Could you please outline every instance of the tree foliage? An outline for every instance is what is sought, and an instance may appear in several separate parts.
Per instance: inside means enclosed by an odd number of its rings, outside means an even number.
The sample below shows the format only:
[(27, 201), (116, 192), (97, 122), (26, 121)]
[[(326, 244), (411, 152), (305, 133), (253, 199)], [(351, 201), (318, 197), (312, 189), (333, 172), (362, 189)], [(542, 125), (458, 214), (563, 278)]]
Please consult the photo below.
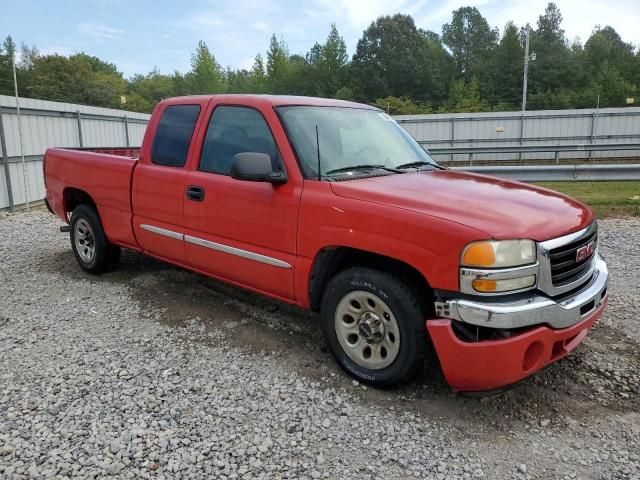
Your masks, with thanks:
[(375, 101), (373, 105), (385, 111), (391, 115), (404, 115), (428, 113), (431, 111), (429, 107), (418, 105), (408, 97), (399, 97), (389, 96), (384, 98), (380, 98)]
[(407, 15), (381, 16), (366, 29), (358, 43), (351, 64), (352, 85), (359, 99), (367, 101), (374, 98), (391, 96), (400, 97), (407, 96), (419, 101), (437, 102), (445, 99), (447, 80), (450, 74), (450, 61), (438, 37), (416, 27), (412, 18)]
[(210, 51), (205, 42), (200, 41), (196, 51), (192, 56), (191, 63), (191, 71), (187, 74), (185, 79), (190, 92), (194, 94), (203, 94), (222, 93), (226, 91), (224, 75), (221, 67), (216, 60), (214, 56)]
[(457, 68), (457, 74), (464, 79), (465, 83), (469, 84), (473, 78), (484, 74), (484, 65), (491, 57), (497, 45), (498, 37), (498, 30), (490, 27), (487, 21), (475, 7), (463, 7), (454, 11), (451, 23), (443, 25), (443, 33), (442, 38), (446, 46), (450, 49)]
[(520, 40), (519, 30), (513, 22), (509, 22), (506, 26), (500, 42), (495, 48), (493, 57), (490, 60), (490, 70), (489, 74), (491, 83), (489, 90), (494, 103), (511, 104), (517, 103), (521, 97), (522, 92), (524, 48)]
[(476, 7), (462, 7), (452, 12), (451, 21), (442, 26), (442, 35), (421, 29), (409, 15), (382, 16), (372, 22), (358, 41), (353, 56), (349, 58), (346, 43), (333, 23), (325, 40), (316, 43), (305, 53), (292, 52), (283, 38), (273, 35), (265, 52), (257, 54), (250, 68), (223, 68), (205, 43), (199, 42), (191, 59), (189, 72), (163, 73), (156, 69), (125, 79), (115, 64), (82, 52), (71, 55), (42, 54), (34, 47), (21, 46), (20, 55), (14, 41), (9, 36), (0, 46), (0, 94), (13, 95), (12, 60), (18, 56), (17, 75), (20, 94), (29, 97), (149, 112), (158, 101), (171, 96), (212, 93), (264, 93), (321, 96), (371, 103), (393, 114), (405, 114), (452, 111), (463, 112), (521, 108), (525, 35), (530, 34), (530, 53), (537, 57), (529, 63), (528, 109), (625, 106), (627, 98), (640, 95), (640, 51), (637, 46), (625, 42), (611, 26), (596, 26), (585, 44), (568, 42), (563, 27), (563, 16), (555, 3), (549, 3), (536, 22), (535, 28), (507, 23), (502, 32), (490, 25)]
[(13, 94), (13, 77), (12, 68), (16, 47), (14, 42), (11, 36), (7, 36), (3, 43), (0, 46), (0, 94), (9, 95)]

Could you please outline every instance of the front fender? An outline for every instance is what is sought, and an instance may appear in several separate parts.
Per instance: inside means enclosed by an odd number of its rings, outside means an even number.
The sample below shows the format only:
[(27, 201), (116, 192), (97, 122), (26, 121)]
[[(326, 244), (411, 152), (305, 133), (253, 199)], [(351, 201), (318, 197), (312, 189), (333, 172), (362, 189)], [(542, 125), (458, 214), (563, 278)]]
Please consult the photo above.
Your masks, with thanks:
[(436, 217), (390, 205), (382, 205), (334, 195), (325, 182), (306, 182), (301, 201), (298, 235), (298, 252), (299, 260), (296, 265), (296, 297), (301, 304), (306, 304), (303, 300), (308, 294), (309, 276), (318, 253), (327, 247), (341, 246), (353, 248), (389, 257), (409, 265), (422, 274), (432, 288), (454, 291), (458, 290), (458, 269), (460, 254), (465, 245), (471, 241), (489, 238), (486, 234), (470, 227)]

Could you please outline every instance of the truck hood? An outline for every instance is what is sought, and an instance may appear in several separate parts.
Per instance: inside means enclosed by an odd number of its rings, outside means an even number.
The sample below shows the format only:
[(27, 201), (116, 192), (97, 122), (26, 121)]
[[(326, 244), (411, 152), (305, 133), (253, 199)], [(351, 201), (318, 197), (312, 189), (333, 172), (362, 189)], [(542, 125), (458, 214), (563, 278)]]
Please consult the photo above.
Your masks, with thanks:
[(595, 219), (591, 209), (572, 198), (549, 190), (517, 182), (481, 175), (449, 170), (427, 171), (331, 182), (333, 192), (340, 196), (409, 210), (459, 223), (480, 230), (497, 239), (524, 238), (541, 241), (560, 236), (579, 230), (589, 225)]

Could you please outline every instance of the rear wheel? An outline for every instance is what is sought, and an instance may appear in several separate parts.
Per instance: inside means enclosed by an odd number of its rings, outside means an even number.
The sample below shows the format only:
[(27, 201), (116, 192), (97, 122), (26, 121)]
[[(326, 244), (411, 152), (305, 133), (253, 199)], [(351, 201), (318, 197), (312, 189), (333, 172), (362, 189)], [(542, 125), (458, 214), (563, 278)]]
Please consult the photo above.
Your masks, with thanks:
[(107, 239), (105, 234), (97, 211), (90, 205), (83, 204), (74, 209), (71, 219), (71, 244), (74, 255), (79, 265), (85, 270), (91, 273), (98, 274), (108, 271), (116, 267), (120, 257), (120, 247), (110, 244)]
[(354, 267), (339, 273), (329, 282), (324, 292), (321, 308), (321, 319), (323, 332), (328, 348), (343, 369), (359, 380), (377, 387), (387, 387), (410, 381), (421, 372), (429, 349), (425, 326), (426, 317), (417, 294), (404, 279), (389, 273), (362, 267)]

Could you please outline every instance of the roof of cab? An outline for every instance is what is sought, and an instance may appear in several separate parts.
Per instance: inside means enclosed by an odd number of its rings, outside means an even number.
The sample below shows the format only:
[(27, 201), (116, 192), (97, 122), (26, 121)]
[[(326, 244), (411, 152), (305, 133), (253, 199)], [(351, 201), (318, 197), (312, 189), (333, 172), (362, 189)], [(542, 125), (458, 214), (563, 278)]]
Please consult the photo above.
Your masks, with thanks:
[(249, 100), (253, 100), (257, 103), (268, 104), (272, 106), (326, 106), (356, 108), (378, 110), (377, 108), (369, 105), (343, 100), (301, 96), (260, 94), (221, 94), (217, 95), (199, 95), (179, 97), (175, 97), (172, 99), (167, 99), (168, 102), (179, 99), (183, 104), (185, 100), (192, 99), (215, 98), (219, 100), (231, 102), (238, 99)]

